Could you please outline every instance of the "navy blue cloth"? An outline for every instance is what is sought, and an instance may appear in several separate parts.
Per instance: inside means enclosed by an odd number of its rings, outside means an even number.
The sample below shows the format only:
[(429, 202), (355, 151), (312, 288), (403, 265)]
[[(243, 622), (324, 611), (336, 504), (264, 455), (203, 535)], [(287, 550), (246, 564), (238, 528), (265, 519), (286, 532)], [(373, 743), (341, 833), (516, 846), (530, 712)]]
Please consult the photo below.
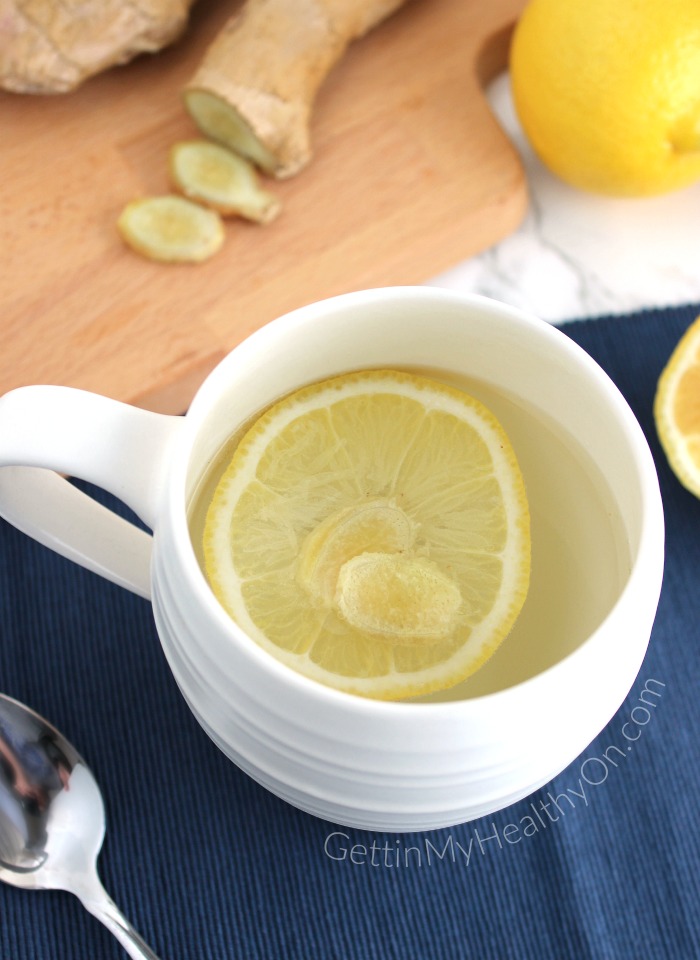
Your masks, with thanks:
[[(565, 331), (596, 358), (622, 389), (645, 430), (658, 465), (667, 522), (667, 564), (660, 608), (646, 660), (625, 705), (585, 753), (547, 787), (496, 815), (446, 830), (400, 836), (341, 828), (295, 810), (256, 785), (212, 745), (183, 702), (162, 655), (148, 603), (53, 555), (4, 523), (0, 524), (0, 689), (34, 707), (64, 731), (90, 764), (105, 795), (108, 827), (99, 868), (107, 890), (164, 960), (285, 958), (383, 960), (470, 958), (531, 960), (691, 960), (700, 956), (700, 844), (697, 816), (700, 781), (697, 740), (700, 727), (700, 502), (679, 485), (663, 459), (652, 422), (652, 402), (657, 378), (679, 337), (700, 310), (700, 305), (568, 324)], [(6, 960), (124, 957), (117, 943), (69, 894), (24, 892), (0, 884), (0, 956)]]

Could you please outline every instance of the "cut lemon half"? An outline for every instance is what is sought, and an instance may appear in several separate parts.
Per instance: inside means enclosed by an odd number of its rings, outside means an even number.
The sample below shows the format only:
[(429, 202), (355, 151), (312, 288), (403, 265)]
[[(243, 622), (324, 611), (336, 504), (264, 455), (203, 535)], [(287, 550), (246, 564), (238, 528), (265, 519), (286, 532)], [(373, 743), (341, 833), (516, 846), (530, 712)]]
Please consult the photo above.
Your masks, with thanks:
[(658, 435), (671, 467), (682, 484), (696, 496), (700, 497), (700, 316), (691, 325), (678, 343), (660, 377), (654, 404), (654, 416)]
[(450, 687), (475, 671), (493, 653), (511, 628), (527, 596), (530, 562), (529, 514), (524, 483), (511, 445), (500, 423), (480, 402), (453, 387), (404, 372), (381, 370), (347, 374), (300, 389), (269, 408), (242, 438), (220, 480), (207, 513), (203, 542), (206, 575), (218, 600), (244, 631), (264, 649), (303, 675), (346, 692), (383, 699), (404, 698)]

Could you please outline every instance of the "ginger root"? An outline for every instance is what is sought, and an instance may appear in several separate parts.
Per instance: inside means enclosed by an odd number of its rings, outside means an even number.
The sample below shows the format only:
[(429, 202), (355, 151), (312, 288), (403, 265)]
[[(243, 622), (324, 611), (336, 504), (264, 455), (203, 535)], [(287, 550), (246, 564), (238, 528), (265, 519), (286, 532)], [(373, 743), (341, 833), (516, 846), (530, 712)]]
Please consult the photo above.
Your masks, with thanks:
[(303, 168), (311, 159), (310, 126), (311, 112), (316, 93), (330, 70), (340, 58), (351, 41), (362, 36), (400, 7), (406, 0), (247, 0), (240, 11), (231, 18), (209, 48), (199, 68), (184, 90), (185, 107), (203, 133), (253, 161), (265, 171), (279, 178), (291, 176)]
[(17, 93), (62, 93), (72, 90), (89, 77), (114, 65), (126, 62), (141, 52), (155, 52), (175, 40), (185, 28), (189, 10), (194, 0), (115, 0), (56, 2), (52, 0), (3, 0), (0, 4), (0, 88)]

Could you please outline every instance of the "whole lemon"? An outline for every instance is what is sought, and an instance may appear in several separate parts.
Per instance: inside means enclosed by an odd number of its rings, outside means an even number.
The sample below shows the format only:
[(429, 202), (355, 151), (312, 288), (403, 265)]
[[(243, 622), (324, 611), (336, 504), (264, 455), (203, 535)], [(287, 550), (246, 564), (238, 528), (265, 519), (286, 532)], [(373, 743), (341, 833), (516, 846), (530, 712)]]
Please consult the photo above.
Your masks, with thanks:
[(700, 0), (531, 0), (516, 27), (510, 54), (511, 81), (516, 110), (528, 139), (543, 162), (566, 182), (594, 192), (619, 196), (642, 196), (667, 192), (700, 180)]

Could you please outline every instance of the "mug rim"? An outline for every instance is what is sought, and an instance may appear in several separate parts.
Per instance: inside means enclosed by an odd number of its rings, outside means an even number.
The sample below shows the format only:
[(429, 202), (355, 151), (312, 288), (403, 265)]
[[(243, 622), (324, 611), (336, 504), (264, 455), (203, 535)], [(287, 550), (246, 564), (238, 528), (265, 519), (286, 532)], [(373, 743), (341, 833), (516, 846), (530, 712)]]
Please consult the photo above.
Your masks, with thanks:
[[(527, 696), (564, 669), (575, 668), (577, 662), (588, 655), (598, 636), (633, 603), (641, 588), (651, 581), (660, 592), (663, 564), (664, 519), (655, 463), (641, 427), (628, 403), (612, 379), (586, 351), (554, 325), (526, 311), (490, 297), (437, 287), (404, 285), (369, 288), (325, 298), (287, 312), (258, 328), (223, 357), (200, 385), (183, 420), (185, 425), (173, 452), (166, 484), (168, 521), (190, 589), (197, 602), (244, 655), (301, 696), (322, 701), (325, 706), (382, 716), (426, 717), (478, 710), (516, 696)], [(226, 612), (212, 591), (197, 560), (187, 521), (186, 479), (194, 442), (226, 380), (228, 368), (245, 360), (246, 355), (271, 338), (279, 327), (298, 328), (333, 309), (401, 299), (438, 301), (464, 307), (477, 306), (510, 321), (523, 322), (565, 354), (587, 376), (608, 405), (628, 443), (628, 456), (639, 482), (641, 507), (639, 540), (635, 552), (630, 551), (630, 570), (617, 598), (601, 622), (575, 648), (539, 672), (507, 687), (467, 698), (437, 702), (395, 701), (381, 700), (336, 689), (299, 673), (256, 644)]]

